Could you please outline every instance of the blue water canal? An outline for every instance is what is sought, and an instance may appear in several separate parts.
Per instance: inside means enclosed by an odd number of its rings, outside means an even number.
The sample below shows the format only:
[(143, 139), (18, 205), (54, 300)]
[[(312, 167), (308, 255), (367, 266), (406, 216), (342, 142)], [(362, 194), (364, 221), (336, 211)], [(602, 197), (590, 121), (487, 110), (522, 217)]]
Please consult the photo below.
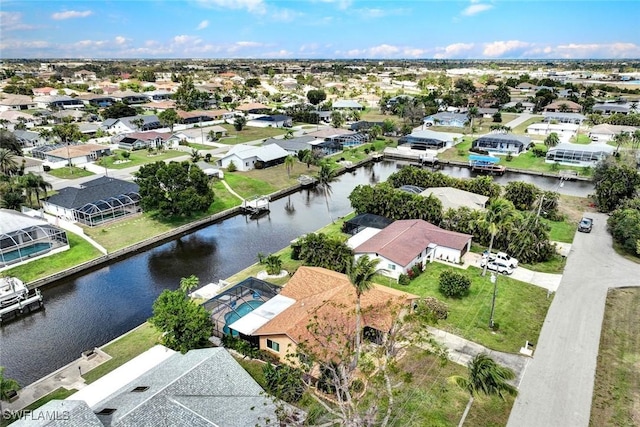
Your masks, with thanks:
[[(255, 221), (243, 216), (236, 216), (100, 269), (50, 286), (43, 291), (46, 309), (6, 324), (0, 327), (0, 365), (6, 367), (5, 375), (19, 381), (20, 385), (27, 385), (79, 357), (82, 351), (104, 344), (144, 322), (151, 314), (151, 305), (163, 289), (176, 289), (181, 278), (195, 273), (203, 284), (226, 278), (254, 263), (258, 252), (267, 254), (283, 248), (299, 235), (316, 230), (330, 222), (323, 193), (313, 190), (304, 190), (271, 203), (271, 214)], [(351, 211), (347, 197), (356, 185), (374, 183), (385, 179), (396, 170), (395, 162), (380, 162), (343, 175), (332, 186), (333, 190), (330, 201), (331, 217), (336, 218), (345, 215)], [(580, 196), (584, 196), (593, 191), (591, 183), (569, 182), (559, 189), (557, 179), (506, 174), (496, 180), (501, 183), (517, 180), (532, 182), (542, 188)], [(466, 168), (448, 168), (445, 173), (456, 176), (470, 176)]]

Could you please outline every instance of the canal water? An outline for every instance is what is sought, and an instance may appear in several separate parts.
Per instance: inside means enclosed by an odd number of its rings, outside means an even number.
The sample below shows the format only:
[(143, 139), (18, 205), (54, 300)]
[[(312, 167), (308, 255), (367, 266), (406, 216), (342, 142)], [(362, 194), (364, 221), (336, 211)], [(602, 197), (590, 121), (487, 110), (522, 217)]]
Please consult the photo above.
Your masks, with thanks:
[[(0, 326), (0, 365), (6, 368), (5, 375), (16, 380), (22, 385), (27, 385), (79, 357), (82, 351), (104, 344), (144, 322), (151, 314), (151, 304), (164, 289), (178, 288), (180, 278), (195, 274), (203, 284), (226, 278), (256, 262), (258, 252), (272, 253), (286, 246), (299, 235), (317, 230), (330, 222), (323, 192), (313, 190), (304, 190), (271, 203), (271, 213), (255, 221), (243, 216), (236, 216), (74, 279), (64, 280), (43, 290), (46, 309)], [(329, 204), (332, 219), (343, 216), (351, 211), (347, 197), (356, 185), (374, 183), (384, 180), (397, 169), (395, 162), (379, 162), (340, 176), (337, 182), (333, 183)], [(541, 188), (584, 197), (593, 190), (591, 183), (569, 182), (559, 189), (559, 179), (510, 174), (495, 179), (502, 184), (516, 179), (534, 183)], [(471, 176), (469, 169), (453, 167), (445, 170), (447, 174), (463, 177)]]

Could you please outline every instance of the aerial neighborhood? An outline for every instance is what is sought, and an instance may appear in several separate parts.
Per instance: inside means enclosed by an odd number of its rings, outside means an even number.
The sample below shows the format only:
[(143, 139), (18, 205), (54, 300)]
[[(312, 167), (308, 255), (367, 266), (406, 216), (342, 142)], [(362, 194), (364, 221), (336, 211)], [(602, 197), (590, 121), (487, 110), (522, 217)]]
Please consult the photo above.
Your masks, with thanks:
[(544, 426), (637, 425), (640, 420), (638, 331), (640, 236), (640, 62), (611, 60), (343, 60), (1, 59), (0, 66), (0, 388), (1, 426), (109, 426), (394, 425)]

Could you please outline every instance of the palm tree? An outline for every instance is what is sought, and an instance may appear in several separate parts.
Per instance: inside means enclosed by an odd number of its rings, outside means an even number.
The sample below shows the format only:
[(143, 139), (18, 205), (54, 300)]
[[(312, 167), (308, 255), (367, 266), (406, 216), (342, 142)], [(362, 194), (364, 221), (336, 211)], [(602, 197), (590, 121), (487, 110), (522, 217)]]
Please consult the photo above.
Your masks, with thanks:
[(357, 366), (358, 361), (361, 349), (361, 337), (362, 333), (361, 320), (361, 296), (373, 287), (372, 278), (377, 272), (376, 268), (380, 260), (378, 259), (371, 259), (366, 255), (360, 257), (347, 267), (347, 275), (356, 292), (356, 314), (355, 345), (355, 354), (354, 365)]
[(196, 149), (192, 149), (191, 152), (191, 159), (192, 163), (196, 163), (202, 159), (202, 156), (200, 152)]
[(640, 145), (640, 130), (636, 130), (633, 134), (632, 136), (632, 140), (633, 148), (637, 150)]
[(304, 150), (304, 154), (301, 160), (302, 162), (306, 163), (308, 170), (310, 167), (311, 163), (313, 163), (314, 157), (313, 159), (313, 154), (311, 150)]
[(213, 130), (210, 130), (207, 134), (207, 138), (208, 140), (213, 142), (218, 140), (217, 133), (217, 132)]
[(317, 180), (318, 178), (318, 186), (323, 189), (326, 204), (328, 213), (332, 223), (335, 222), (331, 216), (329, 205), (329, 197), (332, 191), (331, 184), (336, 179), (336, 175), (335, 170), (330, 167), (328, 163), (323, 163), (318, 173)]
[(187, 294), (192, 290), (198, 287), (199, 285), (199, 280), (197, 276), (193, 275), (190, 276), (185, 278), (181, 278), (180, 283), (180, 290), (186, 294)]
[[(491, 238), (488, 250), (489, 254), (491, 254), (495, 237), (501, 227), (510, 222), (515, 217), (515, 208), (511, 202), (502, 198), (498, 198), (491, 202), (486, 212), (485, 218), (480, 221), (486, 225)], [(487, 270), (488, 262), (486, 262), (481, 276), (485, 276)]]
[(18, 169), (18, 164), (12, 151), (4, 148), (0, 148), (0, 172), (5, 175), (8, 175), (14, 172)]
[(139, 117), (140, 118), (137, 118), (130, 120), (131, 124), (133, 124), (137, 129), (139, 131), (143, 130), (144, 125), (144, 121), (145, 122), (143, 118)]
[(36, 185), (35, 190), (36, 196), (38, 200), (38, 206), (40, 207), (41, 206), (40, 199), (41, 201), (40, 195), (40, 191), (44, 191), (44, 197), (42, 197), (46, 199), (48, 190), (52, 189), (53, 188), (52, 184), (46, 181), (45, 181), (43, 177), (39, 175), (36, 175), (30, 172), (29, 174), (35, 176), (35, 181)]
[(284, 164), (286, 168), (287, 172), (289, 178), (291, 178), (291, 170), (295, 164), (295, 157), (292, 155), (288, 155), (284, 160)]
[(616, 149), (615, 153), (617, 154), (618, 153), (621, 146), (626, 144), (628, 142), (629, 138), (629, 133), (625, 131), (621, 132), (622, 133), (616, 134), (613, 138), (613, 140), (616, 144)]
[(559, 142), (559, 137), (557, 133), (556, 132), (552, 132), (545, 138), (544, 143), (549, 148), (557, 146)]
[(507, 382), (515, 378), (515, 373), (509, 368), (504, 367), (496, 363), (491, 357), (484, 353), (475, 356), (468, 364), (468, 377), (453, 376), (449, 379), (469, 392), (470, 399), (465, 410), (458, 426), (462, 426), (474, 400), (474, 396), (480, 393), (490, 396), (494, 395), (506, 400), (506, 395), (517, 396), (517, 388)]
[(474, 121), (475, 118), (478, 114), (478, 108), (474, 106), (473, 106), (468, 109), (468, 113), (467, 116), (469, 120), (471, 135), (472, 133), (472, 138), (475, 132)]
[(287, 140), (295, 138), (294, 137), (294, 130), (292, 129), (287, 129), (283, 137), (283, 139)]

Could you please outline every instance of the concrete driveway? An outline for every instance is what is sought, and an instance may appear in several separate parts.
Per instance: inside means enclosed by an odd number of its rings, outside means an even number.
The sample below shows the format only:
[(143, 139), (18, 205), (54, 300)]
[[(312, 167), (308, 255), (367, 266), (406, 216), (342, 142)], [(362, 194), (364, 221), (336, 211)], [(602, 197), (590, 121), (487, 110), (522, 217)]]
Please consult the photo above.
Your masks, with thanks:
[(617, 255), (612, 248), (612, 240), (606, 229), (607, 215), (589, 213), (595, 219), (592, 233), (576, 233), (559, 288), (545, 320), (533, 358), (526, 371), (508, 423), (508, 427), (587, 427), (589, 423), (596, 365), (607, 290), (612, 287), (639, 286), (640, 266)]

